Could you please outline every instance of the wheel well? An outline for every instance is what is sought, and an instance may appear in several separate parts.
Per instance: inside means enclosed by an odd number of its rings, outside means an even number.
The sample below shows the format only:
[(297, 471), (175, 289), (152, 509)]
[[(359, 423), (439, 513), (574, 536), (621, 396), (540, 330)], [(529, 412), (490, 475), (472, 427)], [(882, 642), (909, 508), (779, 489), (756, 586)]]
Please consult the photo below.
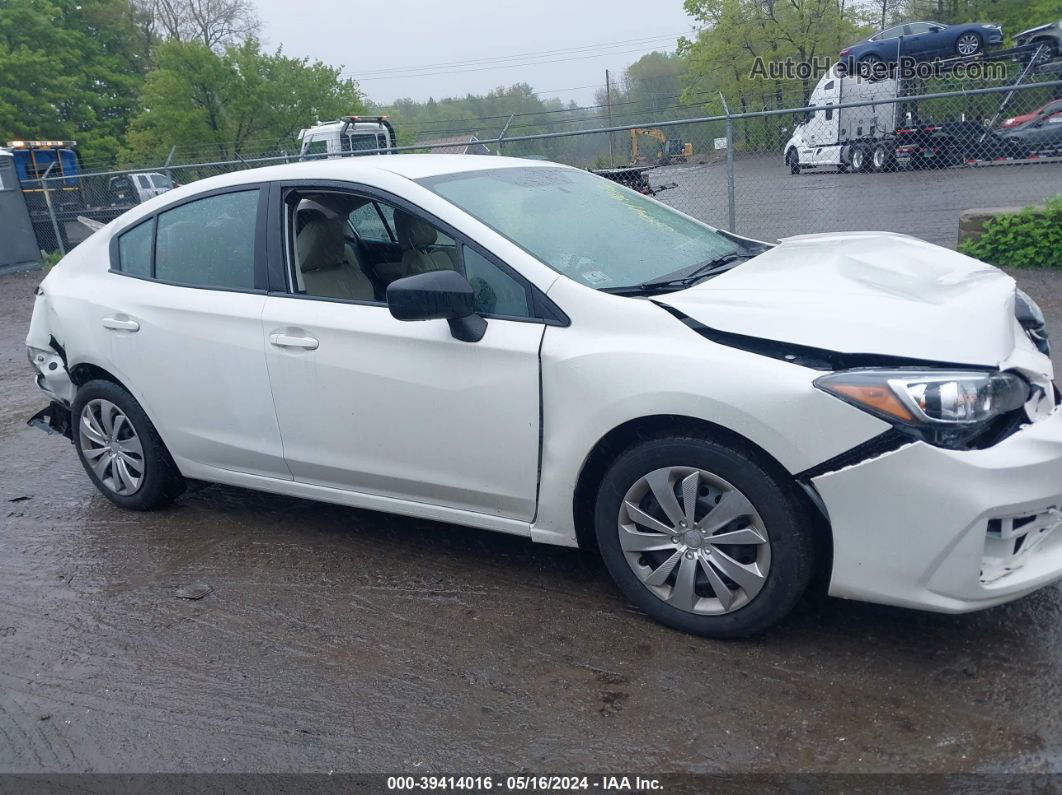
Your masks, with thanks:
[(74, 385), (79, 387), (88, 382), (94, 380), (103, 380), (112, 382), (126, 390), (129, 391), (121, 381), (112, 374), (101, 367), (88, 363), (80, 363), (71, 368), (69, 375), (71, 381)]
[(597, 548), (594, 526), (594, 505), (598, 487), (612, 461), (625, 450), (639, 442), (671, 434), (697, 435), (725, 444), (746, 454), (781, 483), (789, 486), (795, 500), (805, 508), (814, 532), (822, 567), (820, 574), (827, 576), (832, 569), (832, 532), (820, 500), (812, 497), (787, 469), (765, 450), (743, 436), (720, 425), (696, 418), (677, 415), (655, 415), (632, 420), (615, 427), (597, 442), (585, 460), (574, 491), (573, 516), (579, 548), (593, 550)]

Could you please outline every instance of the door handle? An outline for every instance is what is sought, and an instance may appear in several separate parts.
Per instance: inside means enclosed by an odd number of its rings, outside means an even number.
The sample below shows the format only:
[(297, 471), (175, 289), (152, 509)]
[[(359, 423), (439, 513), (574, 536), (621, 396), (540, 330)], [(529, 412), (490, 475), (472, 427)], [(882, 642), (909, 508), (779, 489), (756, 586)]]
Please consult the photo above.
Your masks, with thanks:
[(139, 330), (140, 326), (137, 321), (129, 319), (123, 319), (115, 317), (106, 317), (102, 319), (102, 324), (105, 328), (113, 330), (122, 330), (131, 332), (135, 332)]
[(269, 340), (272, 345), (283, 348), (297, 348), (311, 350), (316, 350), (319, 345), (319, 341), (315, 338), (307, 336), (294, 336), (282, 333), (276, 332), (270, 335)]

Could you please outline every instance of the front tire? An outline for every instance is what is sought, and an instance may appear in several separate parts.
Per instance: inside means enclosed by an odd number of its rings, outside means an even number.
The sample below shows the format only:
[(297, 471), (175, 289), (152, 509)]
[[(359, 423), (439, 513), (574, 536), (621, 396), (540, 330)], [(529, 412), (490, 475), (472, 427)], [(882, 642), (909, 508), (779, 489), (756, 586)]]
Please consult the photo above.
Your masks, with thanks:
[(185, 482), (156, 430), (139, 404), (124, 388), (110, 381), (95, 380), (82, 385), (78, 390), (71, 408), (74, 444), (79, 458), (89, 477), (100, 491), (115, 504), (125, 509), (146, 511), (168, 505), (185, 490)]
[(798, 152), (794, 149), (792, 149), (787, 153), (786, 160), (789, 167), (791, 175), (798, 175), (801, 173), (801, 169)]
[(975, 55), (981, 51), (983, 47), (983, 43), (981, 37), (975, 33), (967, 33), (960, 36), (956, 42), (956, 54), (961, 57), (969, 57)]
[(706, 637), (719, 638), (743, 637), (760, 632), (787, 616), (806, 589), (816, 562), (811, 526), (792, 485), (778, 481), (754, 456), (705, 438), (686, 436), (665, 436), (639, 443), (621, 454), (603, 477), (595, 504), (595, 525), (598, 544), (609, 572), (626, 597), (653, 618), (670, 627)]

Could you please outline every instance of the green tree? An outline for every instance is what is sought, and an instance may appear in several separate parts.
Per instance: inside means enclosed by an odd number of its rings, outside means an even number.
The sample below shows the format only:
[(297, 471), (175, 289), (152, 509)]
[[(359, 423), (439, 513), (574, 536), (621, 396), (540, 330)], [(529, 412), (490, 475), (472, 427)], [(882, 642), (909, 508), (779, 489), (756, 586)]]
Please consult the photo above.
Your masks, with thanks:
[(117, 152), (122, 134), (137, 108), (137, 100), (146, 67), (146, 52), (136, 12), (127, 0), (4, 0), (0, 5), (0, 142), (15, 138), (77, 139), (85, 161), (110, 162)]
[(1001, 24), (1007, 34), (1013, 35), (1029, 28), (1057, 20), (1062, 17), (1062, 8), (1057, 0), (903, 0), (900, 4), (902, 20), (907, 21), (930, 19), (948, 24), (963, 22), (992, 22)]
[(291, 152), (297, 131), (322, 120), (363, 112), (364, 106), (356, 81), (342, 77), (339, 69), (305, 59), (289, 58), (280, 51), (263, 53), (258, 41), (250, 39), (219, 54), (200, 42), (167, 41), (158, 46), (155, 57), (156, 65), (147, 75), (142, 96), (143, 111), (131, 123), (123, 159), (127, 163), (160, 162), (175, 145), (180, 151), (180, 159), (229, 159), (285, 149)]
[[(843, 46), (857, 40), (870, 29), (871, 6), (834, 0), (685, 0), (685, 9), (701, 27), (695, 39), (680, 41), (679, 53), (687, 60), (685, 99), (704, 98), (706, 111), (722, 113), (722, 102), (712, 93), (726, 96), (731, 112), (750, 112), (803, 105), (815, 84), (814, 74), (790, 79), (769, 77), (756, 70), (757, 65), (790, 60), (798, 64), (831, 64)], [(786, 120), (782, 117), (767, 117), (739, 125), (739, 133), (746, 148), (775, 148), (780, 142)]]
[[(567, 106), (557, 98), (543, 99), (526, 82), (508, 86), (501, 86), (484, 94), (419, 102), (408, 98), (398, 100), (388, 106), (374, 106), (374, 111), (389, 115), (395, 124), (400, 144), (407, 145), (456, 136), (476, 135), (479, 139), (492, 139), (498, 136), (512, 117), (507, 136), (519, 136), (584, 129), (588, 126), (600, 126), (601, 109), (582, 109), (572, 103)], [(506, 155), (538, 155), (581, 165), (593, 163), (602, 145), (607, 153), (607, 141), (596, 136), (586, 136), (511, 143), (503, 146)]]

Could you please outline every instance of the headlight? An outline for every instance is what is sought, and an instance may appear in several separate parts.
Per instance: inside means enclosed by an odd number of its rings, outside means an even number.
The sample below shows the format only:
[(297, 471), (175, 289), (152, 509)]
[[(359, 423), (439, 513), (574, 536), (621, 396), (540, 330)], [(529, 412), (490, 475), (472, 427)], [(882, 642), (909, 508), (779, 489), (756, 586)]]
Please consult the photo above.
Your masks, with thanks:
[(995, 419), (1024, 406), (1030, 395), (1030, 385), (1017, 374), (967, 371), (861, 370), (834, 373), (816, 379), (815, 386), (851, 404), (882, 418), (928, 442), (948, 447), (960, 446), (983, 430)]
[(1017, 288), (1015, 300), (1015, 316), (1031, 341), (1035, 344), (1038, 350), (1045, 355), (1050, 355), (1050, 348), (1044, 315), (1041, 309), (1031, 297), (1021, 290)]

